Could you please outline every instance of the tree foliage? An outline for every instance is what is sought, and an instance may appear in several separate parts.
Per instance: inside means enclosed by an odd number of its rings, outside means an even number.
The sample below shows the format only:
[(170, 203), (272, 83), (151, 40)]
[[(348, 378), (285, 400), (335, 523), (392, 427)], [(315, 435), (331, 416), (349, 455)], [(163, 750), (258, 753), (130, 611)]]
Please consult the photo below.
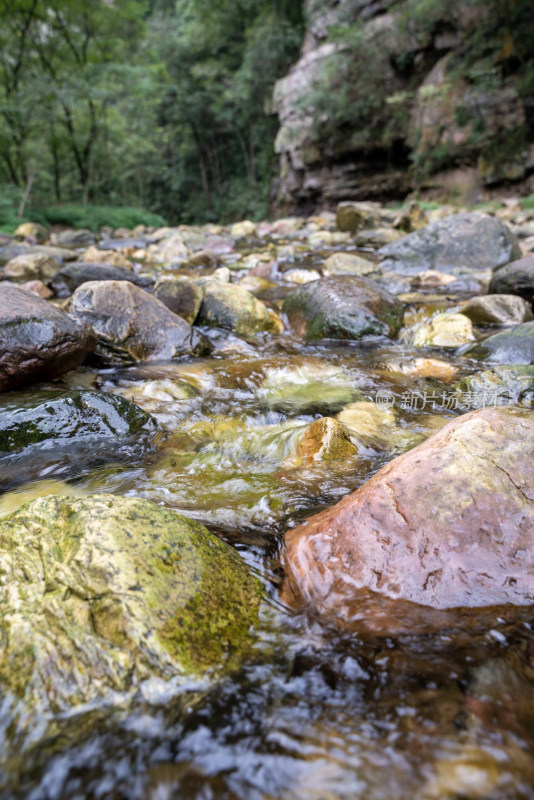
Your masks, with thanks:
[(0, 182), (19, 188), (19, 211), (31, 201), (34, 205), (64, 202), (127, 204), (149, 207), (172, 220), (208, 218), (264, 212), (271, 172), (275, 122), (266, 106), (275, 80), (284, 72), (297, 53), (302, 34), (301, 3), (288, 0), (238, 0), (232, 4), (216, 0), (20, 0), (4, 0), (0, 6)]

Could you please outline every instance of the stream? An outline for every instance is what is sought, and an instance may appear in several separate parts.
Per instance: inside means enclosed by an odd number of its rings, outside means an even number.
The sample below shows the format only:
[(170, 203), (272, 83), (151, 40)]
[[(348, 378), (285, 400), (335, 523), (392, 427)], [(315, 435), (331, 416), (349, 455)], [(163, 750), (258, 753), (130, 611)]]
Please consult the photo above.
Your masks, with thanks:
[[(455, 382), (484, 368), (456, 349), (418, 348), (398, 338), (375, 337), (363, 342), (332, 340), (307, 342), (293, 333), (281, 310), (282, 300), (296, 285), (285, 279), (283, 268), (274, 286), (264, 288), (256, 295), (283, 317), (285, 331), (246, 338), (218, 329), (204, 330), (214, 348), (211, 354), (193, 358), (122, 365), (91, 361), (61, 377), (29, 387), (36, 392), (92, 390), (118, 395), (138, 404), (159, 423), (157, 446), (142, 452), (133, 441), (117, 454), (107, 451), (43, 449), (37, 458), (18, 454), (5, 461), (1, 479), (0, 513), (4, 516), (29, 499), (50, 494), (81, 496), (99, 493), (145, 498), (196, 520), (234, 547), (266, 586), (261, 621), (254, 633), (253, 654), (239, 671), (214, 682), (167, 683), (153, 680), (127, 708), (119, 694), (82, 717), (65, 713), (51, 739), (35, 724), (29, 741), (18, 738), (5, 698), (0, 716), (3, 782), (0, 798), (33, 800), (331, 800), (456, 799), (511, 800), (534, 798), (534, 633), (528, 617), (510, 621), (497, 616), (482, 625), (451, 626), (432, 634), (343, 633), (306, 610), (289, 610), (278, 599), (283, 576), (280, 558), (284, 532), (358, 488), (391, 459), (413, 447), (467, 409), (455, 401)], [(340, 415), (352, 403), (377, 404), (389, 414), (350, 435), (359, 452), (338, 461), (295, 466), (291, 459), (299, 436), (316, 418)], [(255, 255), (291, 250), (290, 269), (318, 270), (332, 252), (356, 252), (350, 237), (338, 243), (301, 235), (241, 240), (239, 250), (221, 255), (234, 283), (248, 275)], [(405, 328), (440, 311), (456, 311), (476, 290), (465, 280), (465, 291), (430, 288), (405, 300)], [(495, 331), (477, 326), (478, 339)], [(214, 270), (199, 266), (196, 276), (207, 276)]]

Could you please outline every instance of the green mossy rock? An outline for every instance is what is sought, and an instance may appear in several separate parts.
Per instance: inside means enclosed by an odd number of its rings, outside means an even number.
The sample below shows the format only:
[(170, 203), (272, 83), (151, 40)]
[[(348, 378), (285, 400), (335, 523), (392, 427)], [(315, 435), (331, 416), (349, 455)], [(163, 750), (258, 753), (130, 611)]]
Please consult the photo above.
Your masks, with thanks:
[(363, 277), (351, 276), (335, 276), (319, 280), (296, 289), (288, 294), (284, 301), (283, 308), (295, 333), (311, 341), (323, 338), (357, 340), (370, 336), (393, 335), (399, 330), (403, 319), (403, 306), (395, 297), (375, 283)]
[(514, 404), (529, 407), (534, 406), (534, 366), (528, 365), (504, 365), (461, 379), (455, 387), (460, 404), (470, 409), (496, 405), (500, 406)]
[(117, 442), (125, 438), (145, 434), (153, 435), (158, 427), (149, 415), (138, 406), (122, 397), (98, 391), (78, 390), (65, 393), (54, 391), (35, 393), (18, 393), (7, 395), (0, 405), (0, 453), (12, 453), (28, 447), (45, 443), (71, 441), (87, 441), (94, 444), (103, 439), (113, 439)]
[(237, 285), (222, 283), (211, 279), (204, 287), (204, 297), (196, 321), (196, 325), (214, 326), (229, 330), (240, 336), (253, 337), (260, 332), (280, 333), (283, 329), (283, 325), (278, 316), (247, 290)]
[(55, 712), (105, 698), (111, 691), (132, 692), (144, 679), (218, 675), (239, 666), (251, 646), (250, 630), (256, 621), (262, 593), (261, 585), (234, 550), (200, 525), (175, 512), (138, 498), (95, 495), (81, 498), (51, 496), (31, 501), (0, 521), (0, 622), (3, 646), (0, 652), (0, 683), (3, 693), (12, 692), (31, 708)]
[(507, 330), (491, 336), (467, 349), (463, 354), (471, 358), (499, 364), (534, 364), (534, 322), (528, 322), (510, 328)]

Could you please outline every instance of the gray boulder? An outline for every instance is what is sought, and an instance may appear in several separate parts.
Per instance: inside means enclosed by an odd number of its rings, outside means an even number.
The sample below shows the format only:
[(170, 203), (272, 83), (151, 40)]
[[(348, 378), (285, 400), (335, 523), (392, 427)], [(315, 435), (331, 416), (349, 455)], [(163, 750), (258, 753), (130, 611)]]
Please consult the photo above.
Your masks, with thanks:
[(483, 270), (496, 268), (520, 257), (521, 253), (516, 238), (505, 224), (498, 219), (477, 213), (465, 213), (451, 216), (428, 225), (423, 228), (381, 248), (378, 252), (384, 260), (381, 265), (383, 269), (396, 271), (408, 275), (414, 275), (424, 270), (436, 270), (448, 273), (466, 269)]

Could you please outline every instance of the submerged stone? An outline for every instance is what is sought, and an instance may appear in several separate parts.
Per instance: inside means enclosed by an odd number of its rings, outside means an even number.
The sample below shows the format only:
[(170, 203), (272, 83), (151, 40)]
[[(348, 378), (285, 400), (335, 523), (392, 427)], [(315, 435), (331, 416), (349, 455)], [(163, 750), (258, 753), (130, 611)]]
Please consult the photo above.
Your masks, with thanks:
[(67, 710), (91, 701), (102, 700), (112, 691), (134, 692), (141, 681), (154, 677), (218, 675), (238, 666), (250, 650), (250, 627), (256, 623), (262, 584), (253, 576), (234, 550), (200, 525), (175, 512), (138, 498), (95, 495), (83, 498), (47, 497), (30, 502), (0, 521), (0, 619), (5, 642), (0, 654), (0, 685), (4, 694), (11, 691), (33, 710)]
[(271, 409), (284, 411), (288, 413), (334, 413), (352, 401), (357, 393), (349, 376), (343, 369), (326, 364), (305, 363), (300, 365), (267, 369), (264, 379), (257, 391), (257, 397), (261, 404)]
[(316, 420), (306, 427), (296, 446), (294, 453), (285, 460), (284, 467), (308, 466), (318, 462), (328, 463), (357, 455), (357, 447), (352, 444), (343, 427), (338, 421), (330, 417), (323, 417)]

